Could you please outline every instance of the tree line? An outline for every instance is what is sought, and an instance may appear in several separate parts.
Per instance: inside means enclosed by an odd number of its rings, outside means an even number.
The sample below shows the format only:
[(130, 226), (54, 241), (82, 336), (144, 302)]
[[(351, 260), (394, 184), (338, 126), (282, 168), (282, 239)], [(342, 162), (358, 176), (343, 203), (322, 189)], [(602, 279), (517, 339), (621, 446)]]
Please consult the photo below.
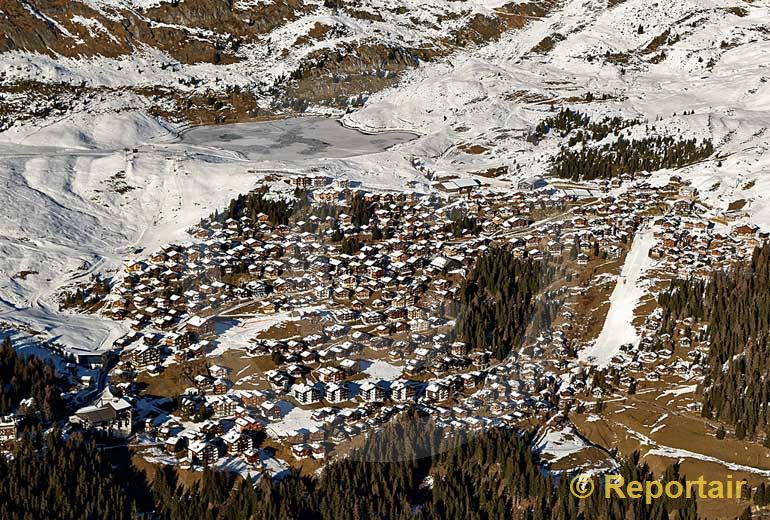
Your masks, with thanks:
[[(135, 489), (134, 485), (142, 483), (142, 478), (123, 478), (129, 476), (113, 468), (113, 462), (105, 453), (97, 448), (95, 441), (78, 438), (64, 438), (60, 430), (56, 429), (48, 434), (32, 433), (25, 435), (16, 445), (10, 457), (0, 457), (0, 520), (85, 519), (92, 520), (108, 518), (118, 520), (136, 519), (143, 503), (140, 499), (143, 488)], [(144, 507), (152, 507), (145, 502)]]
[(660, 295), (659, 302), (664, 310), (662, 327), (672, 331), (677, 320), (689, 317), (708, 326), (704, 337), (709, 343), (708, 363), (703, 386), (703, 416), (720, 419), (734, 426), (736, 436), (741, 439), (770, 429), (770, 379), (766, 376), (770, 370), (770, 349), (768, 345), (770, 333), (770, 246), (766, 243), (754, 250), (751, 261), (744, 265), (737, 265), (726, 271), (716, 271), (708, 281), (692, 279), (672, 281), (668, 290)]
[(679, 168), (706, 158), (712, 154), (714, 150), (710, 139), (699, 142), (695, 139), (678, 139), (668, 136), (657, 136), (638, 139), (629, 139), (621, 136), (616, 140), (598, 147), (584, 147), (577, 149), (563, 147), (553, 159), (550, 169), (551, 176), (580, 180), (608, 179), (627, 174), (632, 176), (643, 171), (650, 172), (665, 168)]
[(542, 120), (528, 136), (529, 141), (536, 144), (551, 132), (558, 133), (560, 137), (566, 137), (575, 130), (579, 131), (570, 139), (569, 146), (573, 146), (576, 142), (599, 141), (612, 134), (618, 133), (625, 128), (643, 123), (639, 119), (628, 120), (618, 116), (604, 118), (598, 121), (594, 121), (585, 113), (567, 108), (562, 108), (558, 113)]
[[(714, 151), (712, 141), (705, 139), (699, 142), (695, 139), (679, 139), (669, 136), (655, 136), (638, 139), (630, 139), (621, 135), (622, 130), (644, 123), (637, 119), (629, 120), (616, 116), (594, 121), (585, 113), (564, 107), (557, 114), (545, 117), (526, 138), (536, 144), (549, 134), (558, 134), (561, 138), (569, 137), (567, 146), (562, 145), (558, 153), (552, 160), (549, 172), (551, 176), (580, 180), (608, 179), (625, 174), (633, 175), (645, 171), (650, 172), (665, 168), (677, 168), (691, 164), (710, 156)], [(592, 142), (597, 142), (616, 134), (618, 139), (597, 147), (588, 145)], [(583, 143), (581, 147), (574, 149), (575, 145)]]
[(256, 222), (260, 213), (266, 214), (270, 223), (274, 225), (283, 225), (288, 224), (290, 216), (304, 204), (306, 199), (304, 191), (296, 190), (294, 199), (271, 195), (267, 186), (244, 194), (240, 194), (231, 200), (227, 208), (221, 212), (217, 210), (209, 217), (208, 221), (222, 224), (229, 219), (238, 220), (245, 216)]
[(465, 208), (451, 208), (447, 213), (448, 222), (444, 225), (442, 231), (450, 233), (457, 238), (465, 235), (478, 235), (482, 230), (481, 224), (475, 216), (470, 216)]
[[(351, 451), (346, 458), (331, 462), (319, 476), (301, 477), (295, 471), (280, 479), (262, 478), (254, 485), (251, 481), (226, 472), (206, 469), (196, 482), (183, 484), (175, 470), (167, 465), (159, 469), (150, 483), (123, 461), (114, 462), (89, 439), (63, 439), (60, 432), (27, 439), (17, 447), (14, 457), (0, 460), (0, 518), (115, 519), (138, 518), (140, 514), (161, 520), (290, 519), (327, 520), (437, 520), (463, 518), (474, 520), (594, 520), (640, 520), (697, 519), (696, 500), (660, 498), (647, 505), (643, 499), (604, 498), (601, 489), (582, 502), (569, 492), (569, 474), (559, 478), (544, 470), (532, 446), (538, 432), (503, 428), (454, 435), (428, 420), (409, 413), (404, 419), (387, 425)], [(656, 478), (636, 453), (620, 461), (617, 471), (628, 480), (646, 481)], [(662, 476), (662, 481), (683, 480), (676, 465), (669, 467)]]
[(17, 353), (9, 337), (5, 337), (0, 347), (0, 415), (17, 412), (22, 401), (28, 398), (32, 398), (35, 404), (34, 409), (40, 411), (43, 420), (51, 420), (59, 418), (65, 415), (66, 410), (64, 401), (61, 395), (63, 380), (59, 377), (51, 364), (34, 355), (24, 358)]

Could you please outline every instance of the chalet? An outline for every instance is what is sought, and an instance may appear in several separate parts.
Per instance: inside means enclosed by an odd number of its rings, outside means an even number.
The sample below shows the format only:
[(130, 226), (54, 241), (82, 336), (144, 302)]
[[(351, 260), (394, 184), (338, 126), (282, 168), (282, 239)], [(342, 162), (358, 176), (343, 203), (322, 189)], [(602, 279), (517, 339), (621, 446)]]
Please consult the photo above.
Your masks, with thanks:
[(298, 176), (293, 179), (294, 186), (299, 189), (306, 189), (310, 187), (313, 183), (312, 177), (302, 176)]
[(19, 421), (17, 417), (13, 415), (8, 415), (0, 417), (0, 446), (4, 446), (8, 443), (16, 441), (19, 430)]
[(522, 229), (526, 228), (530, 226), (532, 222), (531, 220), (523, 217), (517, 217), (509, 220), (509, 226), (513, 229)]
[(183, 437), (175, 436), (171, 436), (165, 440), (163, 444), (165, 451), (169, 454), (173, 455), (179, 452), (184, 449), (187, 445), (187, 439)]
[(147, 266), (146, 263), (139, 261), (137, 262), (132, 262), (126, 265), (125, 269), (127, 273), (139, 273), (145, 270)]
[(214, 439), (224, 434), (224, 430), (223, 425), (219, 421), (211, 420), (207, 420), (199, 425), (199, 431), (204, 435), (205, 439)]
[(381, 384), (377, 383), (367, 382), (362, 384), (360, 388), (360, 395), (363, 401), (372, 403), (384, 401), (385, 397), (385, 391)]
[(224, 442), (228, 455), (233, 456), (240, 455), (254, 447), (253, 438), (250, 434), (244, 433), (236, 429), (232, 429), (221, 438)]
[(735, 233), (740, 236), (751, 236), (755, 235), (759, 228), (755, 225), (750, 224), (746, 224), (736, 227), (734, 230)]
[(160, 353), (157, 347), (148, 345), (143, 345), (130, 352), (130, 360), (133, 366), (138, 367), (147, 367), (152, 365), (156, 365), (160, 363)]
[(214, 378), (225, 378), (229, 376), (230, 370), (229, 368), (217, 365), (211, 365), (208, 370), (210, 375)]
[(679, 199), (673, 202), (673, 208), (675, 212), (682, 213), (689, 213), (693, 206), (693, 202), (688, 199)]
[(345, 376), (345, 372), (339, 368), (333, 367), (322, 367), (317, 370), (316, 373), (319, 380), (324, 383), (338, 383), (344, 380)]
[(193, 377), (193, 383), (196, 389), (202, 394), (209, 394), (213, 392), (213, 385), (215, 380), (212, 377), (200, 374)]
[(441, 382), (431, 382), (425, 389), (425, 397), (429, 400), (438, 402), (439, 401), (443, 401), (449, 398), (449, 387)]
[(400, 381), (395, 381), (391, 387), (391, 396), (394, 401), (403, 402), (413, 401), (416, 396), (416, 389), (415, 385), (408, 381), (398, 380)]
[(463, 388), (474, 388), (478, 385), (481, 374), (478, 372), (472, 372), (470, 373), (465, 373), (460, 376), (463, 383)]
[(311, 443), (309, 446), (311, 450), (311, 456), (315, 459), (323, 460), (327, 457), (328, 450), (325, 444), (319, 443)]
[(547, 245), (547, 250), (549, 255), (556, 257), (561, 257), (563, 249), (562, 244), (556, 241), (549, 241)]
[(191, 464), (200, 464), (205, 466), (209, 466), (215, 463), (219, 457), (219, 448), (213, 443), (206, 441), (197, 441), (190, 443), (188, 449), (188, 459)]
[(290, 279), (277, 278), (273, 283), (273, 290), (277, 295), (286, 294), (295, 291), (295, 283)]
[(241, 432), (258, 432), (263, 430), (263, 426), (261, 422), (255, 418), (249, 415), (242, 415), (244, 416), (237, 417), (235, 421), (235, 427)]
[(214, 326), (214, 321), (210, 318), (205, 318), (195, 315), (189, 319), (186, 325), (186, 331), (198, 338), (207, 338), (214, 334), (215, 329)]
[(297, 401), (299, 403), (303, 405), (307, 405), (315, 403), (321, 400), (321, 393), (318, 388), (302, 383), (292, 385), (291, 391), (292, 395)]
[(423, 347), (419, 347), (414, 350), (415, 359), (424, 361), (430, 359), (434, 355), (433, 351), (427, 348)]
[(355, 291), (355, 296), (357, 299), (364, 300), (368, 300), (371, 296), (371, 290), (366, 287), (360, 286), (362, 287), (358, 287)]
[(316, 298), (321, 299), (327, 299), (331, 297), (332, 291), (331, 287), (324, 285), (318, 285), (314, 290)]
[(338, 320), (344, 322), (354, 321), (357, 317), (357, 313), (351, 309), (342, 309), (337, 311), (336, 315)]
[(294, 363), (292, 363), (286, 367), (286, 373), (292, 378), (296, 380), (304, 377), (309, 371), (309, 369), (303, 365)]
[(454, 342), (450, 347), (450, 351), (453, 356), (464, 357), (468, 352), (468, 345), (463, 342)]
[(518, 182), (517, 189), (526, 191), (530, 191), (542, 188), (547, 186), (547, 181), (543, 178), (539, 176), (530, 176)]
[(349, 400), (349, 391), (347, 385), (343, 384), (331, 383), (326, 386), (324, 392), (324, 397), (327, 402), (334, 404)]
[(162, 252), (158, 252), (153, 254), (149, 257), (149, 259), (150, 263), (158, 265), (165, 263), (166, 259), (166, 255)]
[(264, 314), (274, 314), (277, 310), (277, 308), (274, 302), (266, 301), (262, 301), (260, 304), (259, 311)]
[(287, 391), (291, 383), (291, 379), (287, 373), (280, 371), (272, 370), (265, 373), (269, 383), (276, 390)]
[(232, 385), (230, 381), (225, 378), (219, 378), (215, 379), (213, 383), (212, 390), (214, 395), (221, 395), (226, 394), (229, 389)]
[(211, 401), (210, 404), (215, 418), (231, 417), (234, 415), (239, 404), (238, 400), (232, 396), (225, 395)]
[(533, 260), (542, 260), (544, 257), (544, 252), (538, 249), (532, 249), (527, 252), (527, 257)]
[(167, 347), (184, 348), (189, 347), (190, 343), (190, 339), (189, 334), (185, 333), (167, 333), (163, 338), (160, 343)]
[(304, 427), (300, 429), (293, 429), (286, 432), (285, 442), (292, 445), (302, 444), (306, 442), (307, 438), (308, 432)]
[(419, 307), (415, 306), (409, 306), (407, 309), (407, 317), (412, 320), (420, 319), (425, 317), (425, 310)]
[(314, 199), (322, 203), (333, 203), (337, 202), (340, 198), (340, 192), (332, 189), (327, 190), (317, 191), (313, 194)]
[(272, 401), (264, 401), (260, 406), (262, 412), (267, 419), (271, 421), (279, 421), (282, 417), (282, 413), (280, 407)]
[(298, 459), (303, 459), (308, 458), (313, 454), (312, 450), (310, 446), (306, 444), (299, 444), (291, 446), (291, 452), (294, 457)]
[(323, 428), (316, 426), (311, 426), (308, 430), (307, 440), (312, 443), (323, 442), (326, 438), (326, 432)]
[(382, 313), (375, 311), (370, 311), (361, 314), (361, 320), (363, 324), (368, 325), (374, 325), (386, 322), (386, 317)]

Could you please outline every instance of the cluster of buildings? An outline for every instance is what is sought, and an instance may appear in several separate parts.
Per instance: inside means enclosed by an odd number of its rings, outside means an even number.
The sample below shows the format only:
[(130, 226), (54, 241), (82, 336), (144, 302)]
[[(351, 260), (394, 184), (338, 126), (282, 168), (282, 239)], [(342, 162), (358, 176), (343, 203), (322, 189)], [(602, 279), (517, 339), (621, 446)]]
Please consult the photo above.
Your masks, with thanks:
[(736, 262), (749, 259), (755, 247), (767, 239), (767, 233), (761, 233), (755, 225), (743, 224), (732, 226), (728, 224), (718, 224), (698, 216), (694, 209), (680, 210), (655, 220), (657, 244), (650, 250), (650, 255), (657, 259), (680, 278), (696, 277), (707, 278), (715, 271), (728, 267)]
[[(538, 178), (527, 179), (517, 190), (481, 189), (478, 182), (453, 182), (462, 189), (446, 186), (442, 195), (364, 192), (320, 176), (294, 176), (291, 183), (309, 202), (284, 225), (259, 212), (207, 220), (190, 230), (190, 243), (169, 245), (129, 265), (104, 302), (103, 313), (129, 323), (133, 332), (116, 343), (120, 359), (111, 374), (125, 396), (119, 399), (107, 390), (95, 404), (77, 411), (71, 422), (127, 436), (142, 421), (143, 434), (162, 444), (168, 454), (192, 464), (214, 464), (222, 457), (239, 457), (258, 470), (265, 467), (265, 452), (259, 448), (266, 436), (285, 445), (295, 459), (326, 459), (338, 444), (413, 410), (441, 426), (468, 430), (544, 419), (592, 388), (574, 355), (579, 346), (571, 338), (573, 325), (581, 316), (562, 311), (553, 330), (544, 331), (502, 361), (494, 359), (487, 346), (454, 340), (451, 307), (468, 272), (492, 245), (510, 248), (515, 256), (560, 264), (572, 272), (624, 256), (641, 225), (653, 225), (657, 242), (649, 254), (673, 265), (680, 261), (692, 272), (716, 267), (749, 248), (760, 235), (747, 225), (722, 234), (698, 215), (697, 194), (675, 177), (663, 187), (641, 181), (623, 189), (610, 183), (583, 188), (554, 188)], [(270, 359), (271, 368), (247, 384), (208, 355), (219, 345), (218, 322), (245, 315), (265, 316), (296, 313), (309, 316), (312, 330), (293, 337), (253, 338), (236, 347), (247, 356)], [(168, 366), (207, 359), (180, 396), (175, 410), (129, 415), (133, 404), (142, 399), (131, 383), (143, 371), (160, 378)], [(666, 357), (665, 350), (653, 356), (647, 338), (638, 346), (625, 348), (612, 363), (654, 378), (650, 366)], [(695, 374), (701, 358), (693, 354), (688, 365), (671, 367), (673, 373)], [(563, 298), (583, 289), (567, 283), (553, 293)], [(627, 387), (633, 378), (626, 376), (620, 382)], [(386, 376), (371, 366), (386, 367)], [(644, 327), (654, 328), (654, 315)]]

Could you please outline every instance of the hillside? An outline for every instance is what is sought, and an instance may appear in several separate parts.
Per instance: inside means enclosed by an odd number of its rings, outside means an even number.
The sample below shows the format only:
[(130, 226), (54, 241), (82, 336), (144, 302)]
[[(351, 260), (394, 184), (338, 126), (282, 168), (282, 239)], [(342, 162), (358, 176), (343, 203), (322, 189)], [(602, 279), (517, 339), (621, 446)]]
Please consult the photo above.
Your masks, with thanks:
[[(767, 166), (766, 57), (769, 51), (766, 10), (742, 1), (582, 2), (551, 4), (504, 4), (500, 2), (405, 2), (383, 8), (377, 1), (336, 5), (257, 2), (109, 2), (88, 0), (66, 9), (55, 2), (9, 2), (2, 7), (4, 28), (0, 58), (1, 106), (8, 129), (0, 133), (4, 190), (4, 302), (20, 310), (42, 305), (67, 281), (114, 268), (132, 247), (144, 246), (142, 237), (175, 235), (252, 182), (245, 168), (312, 168), (317, 158), (287, 161), (269, 153), (256, 164), (239, 154), (214, 147), (189, 149), (175, 144), (180, 131), (194, 122), (264, 119), (291, 109), (286, 103), (304, 89), (302, 108), (328, 114), (327, 102), (341, 107), (354, 97), (366, 105), (344, 116), (345, 125), (369, 132), (407, 130), (421, 137), (382, 153), (354, 152), (322, 163), (326, 171), (355, 178), (377, 178), (386, 186), (399, 186), (412, 178), (426, 187), (436, 177), (477, 173), (489, 185), (509, 186), (509, 180), (545, 173), (566, 139), (549, 135), (535, 145), (527, 135), (559, 106), (571, 106), (597, 119), (608, 116), (644, 122), (624, 129), (625, 136), (657, 135), (711, 140), (719, 158), (680, 170), (719, 212), (739, 200), (753, 221), (770, 223), (762, 173)], [(161, 195), (158, 190), (210, 190), (222, 195), (205, 201)], [(22, 279), (15, 275), (26, 271), (42, 273)], [(19, 210), (34, 217), (18, 222)], [(219, 45), (228, 38), (239, 45)], [(140, 145), (138, 153), (122, 150)], [(319, 23), (337, 30), (319, 30)]]
[[(681, 139), (710, 139), (722, 161), (711, 160), (676, 172), (692, 181), (714, 207), (726, 211), (730, 203), (743, 198), (752, 217), (770, 227), (770, 213), (765, 200), (768, 138), (768, 54), (770, 50), (767, 9), (746, 2), (670, 1), (651, 3), (631, 0), (623, 2), (566, 2), (548, 16), (483, 47), (410, 71), (399, 85), (374, 95), (364, 108), (345, 117), (346, 124), (363, 129), (396, 128), (425, 134), (420, 142), (424, 168), (440, 173), (477, 172), (508, 166), (509, 177), (548, 173), (551, 159), (566, 140), (551, 135), (534, 146), (525, 137), (557, 107), (566, 105), (598, 119), (609, 116), (644, 122), (627, 128), (622, 134), (630, 139), (646, 136), (671, 136)], [(467, 153), (471, 146), (481, 147), (483, 153)], [(602, 143), (612, 142), (617, 137), (609, 136)], [(672, 172), (663, 169), (660, 179)]]
[(507, 3), (502, 0), (482, 0), (477, 2), (359, 1), (184, 0), (180, 1), (79, 0), (72, 2), (53, 0), (15, 0), (3, 3), (0, 16), (0, 129), (20, 119), (44, 117), (69, 112), (86, 95), (91, 106), (132, 93), (137, 96), (132, 105), (173, 120), (195, 122), (219, 122), (264, 117), (283, 111), (301, 111), (312, 105), (343, 107), (361, 104), (368, 94), (393, 84), (398, 73), (468, 46), (495, 40), (506, 30), (518, 27), (546, 13), (551, 3)]

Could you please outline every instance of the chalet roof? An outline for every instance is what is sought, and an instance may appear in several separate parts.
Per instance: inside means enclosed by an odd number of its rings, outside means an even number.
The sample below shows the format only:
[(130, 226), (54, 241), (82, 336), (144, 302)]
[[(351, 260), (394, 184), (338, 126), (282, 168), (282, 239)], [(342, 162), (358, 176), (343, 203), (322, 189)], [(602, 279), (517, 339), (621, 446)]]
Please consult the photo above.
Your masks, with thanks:
[(209, 318), (204, 318), (197, 315), (193, 315), (188, 321), (188, 324), (194, 327), (201, 327), (207, 323), (208, 319)]

